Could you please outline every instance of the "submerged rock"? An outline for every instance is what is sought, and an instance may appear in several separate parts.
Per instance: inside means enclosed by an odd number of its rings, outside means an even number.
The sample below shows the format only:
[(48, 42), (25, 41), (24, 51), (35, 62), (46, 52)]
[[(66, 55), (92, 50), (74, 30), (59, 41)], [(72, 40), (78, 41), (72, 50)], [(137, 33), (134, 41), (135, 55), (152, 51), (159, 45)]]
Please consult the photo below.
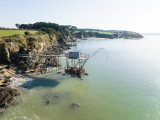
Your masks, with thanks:
[(57, 95), (55, 96), (53, 97), (57, 99), (61, 98)]
[(0, 112), (0, 116), (2, 116), (5, 112), (6, 111), (2, 110)]
[(51, 92), (53, 93), (48, 93), (48, 94), (44, 96), (44, 100), (46, 104), (46, 105), (53, 104), (51, 105), (56, 105), (67, 99), (71, 100), (70, 99), (70, 93), (63, 93)]
[(11, 106), (16, 106), (20, 103), (16, 100), (15, 100), (11, 102)]
[(75, 103), (73, 103), (72, 102), (71, 107), (76, 109), (80, 107), (81, 106)]
[(46, 103), (46, 105), (50, 105), (51, 104), (51, 100), (47, 100)]
[(61, 74), (63, 72), (57, 72), (57, 74)]

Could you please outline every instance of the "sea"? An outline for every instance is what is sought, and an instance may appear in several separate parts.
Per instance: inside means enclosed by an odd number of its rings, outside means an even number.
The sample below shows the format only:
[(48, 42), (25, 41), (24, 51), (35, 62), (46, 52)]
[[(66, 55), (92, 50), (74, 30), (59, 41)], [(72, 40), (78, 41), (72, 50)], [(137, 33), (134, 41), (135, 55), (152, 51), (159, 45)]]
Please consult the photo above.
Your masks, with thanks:
[[(21, 96), (16, 98), (20, 104), (16, 106), (11, 107), (6, 110), (4, 115), (0, 117), (0, 120), (160, 120), (160, 35), (144, 35), (144, 38), (139, 40), (131, 39), (105, 39), (83, 40), (77, 43), (77, 46), (73, 47), (72, 50), (80, 50), (87, 54), (93, 55), (86, 63), (84, 67), (87, 74), (82, 78), (72, 77), (63, 73), (57, 74), (56, 69), (45, 74), (32, 77), (23, 78), (23, 84), (19, 84), (19, 82), (15, 82), (13, 86), (19, 89)], [(18, 78), (14, 80), (20, 81), (22, 79)], [(73, 107), (73, 104), (77, 104), (77, 107)], [(100, 49), (102, 51), (95, 52)]]

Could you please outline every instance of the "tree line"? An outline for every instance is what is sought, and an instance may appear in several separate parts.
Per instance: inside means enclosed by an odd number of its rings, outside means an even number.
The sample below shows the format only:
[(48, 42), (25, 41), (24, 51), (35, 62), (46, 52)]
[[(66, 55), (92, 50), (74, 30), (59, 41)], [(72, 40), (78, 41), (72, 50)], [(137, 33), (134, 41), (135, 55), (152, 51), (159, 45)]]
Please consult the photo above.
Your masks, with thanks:
[(125, 31), (116, 31), (115, 34), (107, 34), (99, 33), (99, 31), (105, 32), (105, 30), (93, 29), (78, 29), (77, 27), (69, 25), (60, 25), (55, 23), (45, 22), (37, 22), (33, 24), (16, 24), (16, 27), (19, 29), (30, 29), (34, 30), (43, 31), (51, 35), (54, 34), (55, 34), (59, 37), (58, 38), (62, 40), (63, 39), (69, 39), (78, 38), (80, 39), (92, 37), (105, 38), (113, 39), (114, 38), (123, 38), (121, 37), (125, 38), (132, 37), (134, 38), (135, 37), (139, 37), (141, 38), (142, 36), (140, 34), (136, 33), (137, 34), (133, 33), (135, 34)]

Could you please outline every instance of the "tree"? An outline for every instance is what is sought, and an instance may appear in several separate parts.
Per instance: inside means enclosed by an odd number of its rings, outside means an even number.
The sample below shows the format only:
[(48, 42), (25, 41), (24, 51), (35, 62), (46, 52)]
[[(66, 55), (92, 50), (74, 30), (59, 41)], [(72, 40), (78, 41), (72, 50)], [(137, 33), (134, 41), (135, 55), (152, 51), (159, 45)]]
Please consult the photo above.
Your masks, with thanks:
[(56, 31), (54, 29), (50, 28), (45, 28), (41, 30), (43, 31), (48, 34), (49, 34), (49, 37), (52, 38), (56, 33)]
[(19, 29), (20, 24), (19, 26), (19, 24), (15, 24), (15, 26)]
[(62, 38), (59, 38), (58, 41), (59, 44), (64, 44), (65, 42), (66, 41)]

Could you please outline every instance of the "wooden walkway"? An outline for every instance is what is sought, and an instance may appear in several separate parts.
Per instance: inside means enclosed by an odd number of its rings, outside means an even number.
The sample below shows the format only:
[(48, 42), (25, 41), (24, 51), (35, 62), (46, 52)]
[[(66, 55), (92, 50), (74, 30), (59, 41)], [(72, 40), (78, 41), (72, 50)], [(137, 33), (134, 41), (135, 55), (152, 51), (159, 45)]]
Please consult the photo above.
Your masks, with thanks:
[(66, 57), (66, 55), (64, 54), (50, 54), (46, 55), (48, 54), (44, 55), (32, 55), (26, 54), (22, 54), (18, 56), (21, 57), (27, 58), (32, 57)]

